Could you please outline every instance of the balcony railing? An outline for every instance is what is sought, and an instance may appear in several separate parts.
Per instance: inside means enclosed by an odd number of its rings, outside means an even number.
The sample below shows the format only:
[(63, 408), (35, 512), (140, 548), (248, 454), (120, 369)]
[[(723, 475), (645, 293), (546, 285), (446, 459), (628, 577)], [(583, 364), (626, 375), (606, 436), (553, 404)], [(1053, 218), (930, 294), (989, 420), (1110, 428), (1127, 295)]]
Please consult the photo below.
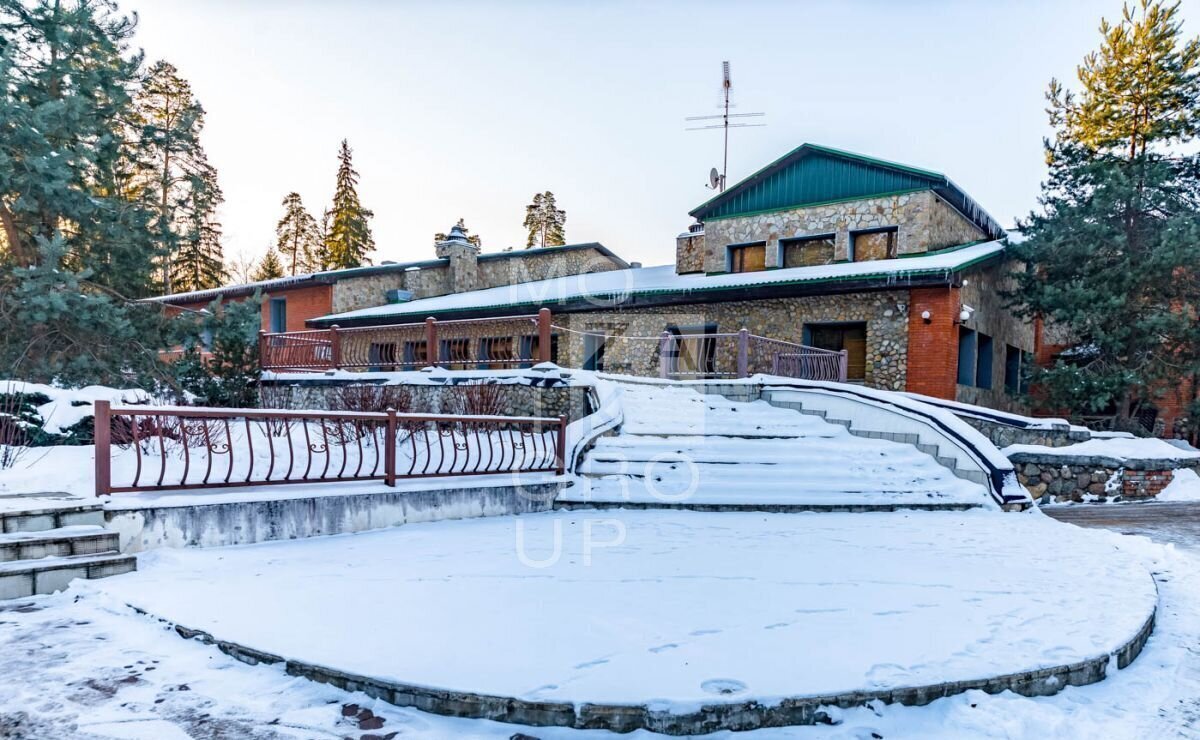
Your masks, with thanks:
[(707, 333), (681, 334), (664, 331), (660, 337), (659, 358), (659, 375), (663, 378), (686, 379), (719, 378), (744, 378), (757, 373), (771, 374), (802, 379), (843, 382), (847, 380), (848, 358), (845, 350), (833, 351), (750, 334), (747, 329), (734, 333)]
[(262, 369), (274, 371), (322, 371), (336, 369), (387, 371), (419, 369), (430, 365), (456, 369), (494, 368), (501, 369), (529, 366), (552, 359), (551, 315), (549, 309), (542, 309), (537, 315), (446, 321), (430, 318), (418, 323), (342, 329), (336, 326), (327, 329), (274, 333), (261, 332), (259, 342)]
[(565, 473), (565, 418), (436, 415), (304, 410), (264, 410), (187, 407), (112, 407), (108, 401), (95, 402), (95, 490), (97, 495), (135, 491), (224, 488), (267, 485), (381, 480), (392, 487), (397, 480), (430, 477), (542, 472)]

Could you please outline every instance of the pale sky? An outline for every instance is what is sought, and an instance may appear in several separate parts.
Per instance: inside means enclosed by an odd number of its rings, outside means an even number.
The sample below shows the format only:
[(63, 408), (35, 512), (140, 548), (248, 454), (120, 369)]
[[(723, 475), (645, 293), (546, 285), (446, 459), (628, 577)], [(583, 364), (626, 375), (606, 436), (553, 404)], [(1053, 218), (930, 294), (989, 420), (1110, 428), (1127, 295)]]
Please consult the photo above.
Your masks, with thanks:
[[(332, 197), (338, 142), (345, 136), (353, 146), (363, 204), (375, 211), (376, 261), (431, 259), (433, 233), (447, 230), (461, 215), (488, 252), (524, 244), (524, 207), (537, 191), (552, 190), (567, 213), (567, 242), (600, 241), (628, 259), (657, 265), (673, 260), (674, 237), (691, 222), (686, 212), (708, 198), (707, 172), (721, 161), (720, 131), (685, 131), (685, 116), (718, 113), (721, 60), (731, 60), (737, 110), (764, 113), (767, 127), (732, 130), (729, 181), (733, 183), (803, 142), (817, 143), (945, 172), (1006, 226), (1033, 208), (1045, 170), (1040, 142), (1047, 132), (1044, 91), (1052, 75), (1075, 82), (1074, 68), (1097, 43), (1100, 16), (1119, 17), (1120, 0), (751, 2), (338, 2), (123, 0), (141, 18), (135, 42), (151, 61), (164, 57), (179, 68), (208, 112), (203, 140), (227, 199), (221, 209), (226, 254), (262, 254), (272, 242), (284, 195), (295, 189), (317, 218)], [(1185, 32), (1200, 33), (1200, 14), (1185, 7)]]

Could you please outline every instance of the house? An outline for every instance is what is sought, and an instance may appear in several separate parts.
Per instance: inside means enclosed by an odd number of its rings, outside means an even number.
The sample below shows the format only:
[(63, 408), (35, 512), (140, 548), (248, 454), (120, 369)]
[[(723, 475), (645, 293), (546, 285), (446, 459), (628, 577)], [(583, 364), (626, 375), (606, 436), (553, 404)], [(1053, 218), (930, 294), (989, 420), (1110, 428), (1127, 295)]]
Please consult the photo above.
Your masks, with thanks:
[[(306, 321), (310, 329), (354, 330), (366, 363), (375, 369), (418, 366), (429, 358), (428, 346), (415, 326), (428, 317), (445, 320), (473, 319), (472, 330), (457, 339), (441, 338), (437, 359), (452, 366), (487, 366), (498, 359), (531, 356), (513, 348), (533, 341), (528, 321), (505, 319), (547, 307), (553, 312), (553, 358), (563, 365), (642, 375), (717, 376), (732, 374), (735, 354), (759, 371), (801, 351), (799, 346), (843, 354), (846, 379), (877, 388), (907, 391), (1000, 408), (1016, 408), (1023, 367), (1037, 349), (1032, 324), (1015, 318), (1000, 295), (1006, 280), (1005, 230), (974, 200), (943, 174), (805, 143), (690, 212), (696, 222), (676, 238), (675, 263), (656, 267), (631, 266), (457, 290), (403, 302), (383, 302), (329, 313)], [(755, 340), (749, 350), (736, 344), (742, 328)], [(461, 234), (456, 245), (438, 244), (439, 250), (465, 249)]]
[(328, 315), (382, 305), (395, 305), (412, 300), (580, 273), (625, 269), (631, 266), (600, 243), (575, 244), (550, 248), (480, 253), (479, 247), (467, 242), (460, 228), (455, 225), (445, 241), (435, 244), (435, 259), (403, 263), (385, 262), (379, 265), (304, 274), (257, 282), (163, 296), (151, 299), (179, 310), (201, 310), (216, 299), (239, 300), (261, 293), (262, 299), (262, 329), (271, 333), (303, 331), (310, 321)]

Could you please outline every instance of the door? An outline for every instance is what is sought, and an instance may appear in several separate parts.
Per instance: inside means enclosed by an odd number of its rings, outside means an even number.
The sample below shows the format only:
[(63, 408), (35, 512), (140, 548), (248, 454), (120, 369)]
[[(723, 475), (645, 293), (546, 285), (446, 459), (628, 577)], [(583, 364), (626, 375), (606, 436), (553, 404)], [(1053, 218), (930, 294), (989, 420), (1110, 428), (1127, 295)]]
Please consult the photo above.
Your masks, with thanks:
[(861, 381), (865, 379), (866, 352), (866, 322), (851, 322), (850, 323), (806, 324), (804, 328), (804, 344), (821, 349), (837, 351), (845, 350), (847, 354), (847, 379), (853, 381)]

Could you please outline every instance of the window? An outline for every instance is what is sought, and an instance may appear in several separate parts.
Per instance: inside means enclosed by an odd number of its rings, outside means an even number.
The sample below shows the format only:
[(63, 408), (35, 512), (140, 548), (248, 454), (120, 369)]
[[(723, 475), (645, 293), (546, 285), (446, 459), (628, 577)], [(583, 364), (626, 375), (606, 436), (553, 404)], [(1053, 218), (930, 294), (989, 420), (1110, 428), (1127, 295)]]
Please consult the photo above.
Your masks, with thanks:
[(975, 386), (984, 389), (992, 389), (993, 364), (993, 341), (991, 337), (981, 333), (977, 333), (977, 357)]
[(468, 369), (468, 364), (471, 360), (470, 339), (464, 338), (440, 339), (438, 365), (445, 368), (457, 370)]
[(760, 271), (765, 269), (765, 259), (766, 247), (765, 242), (745, 245), (732, 246), (728, 247), (728, 257), (729, 271), (734, 273)]
[(605, 338), (604, 334), (597, 332), (595, 333), (587, 333), (583, 335), (584, 353), (584, 359), (582, 367), (584, 370), (599, 371), (604, 370)]
[(786, 240), (781, 242), (782, 256), (781, 264), (786, 268), (830, 264), (834, 263), (835, 247), (835, 238), (832, 234), (825, 236), (809, 237)]
[(712, 334), (716, 333), (717, 328), (715, 324), (702, 326), (682, 327), (668, 326), (667, 331), (676, 336), (675, 350), (670, 359), (671, 372), (675, 375), (690, 377), (712, 377), (716, 374), (715, 364), (716, 342)]
[(404, 345), (404, 363), (406, 367), (422, 367), (428, 364), (428, 357), (426, 341), (406, 341)]
[(1026, 395), (1029, 391), (1029, 382), (1030, 372), (1033, 362), (1033, 354), (1029, 352), (1021, 352), (1021, 369), (1019, 385), (1019, 392)]
[(846, 350), (847, 354), (847, 379), (853, 381), (861, 381), (865, 379), (866, 354), (866, 322), (853, 322), (851, 323), (821, 324), (806, 324), (803, 329), (803, 344), (817, 348), (836, 351)]
[(973, 330), (959, 326), (959, 339), (957, 373), (957, 383), (963, 385), (973, 385), (975, 380), (976, 366), (976, 334)]
[[(536, 335), (528, 335), (520, 338), (520, 357), (522, 361), (518, 366), (524, 368), (532, 367), (537, 362), (540, 355), (540, 337)], [(558, 363), (558, 334), (552, 334), (550, 345), (550, 361), (556, 364)]]
[(287, 324), (286, 319), (286, 298), (271, 298), (269, 302), (269, 319), (270, 331), (276, 333), (285, 332)]
[(397, 347), (395, 343), (373, 343), (369, 345), (368, 352), (369, 370), (373, 372), (385, 371), (390, 371), (395, 369), (396, 361), (396, 353)]
[(1019, 393), (1021, 389), (1022, 352), (1017, 348), (1011, 345), (1006, 345), (1004, 385), (1008, 392), (1015, 394)]
[(484, 369), (500, 369), (512, 366), (516, 356), (513, 350), (513, 337), (486, 337), (480, 339), (479, 368)]
[(897, 230), (894, 226), (890, 228), (856, 232), (852, 232), (850, 236), (852, 261), (865, 261), (896, 258), (898, 253)]

